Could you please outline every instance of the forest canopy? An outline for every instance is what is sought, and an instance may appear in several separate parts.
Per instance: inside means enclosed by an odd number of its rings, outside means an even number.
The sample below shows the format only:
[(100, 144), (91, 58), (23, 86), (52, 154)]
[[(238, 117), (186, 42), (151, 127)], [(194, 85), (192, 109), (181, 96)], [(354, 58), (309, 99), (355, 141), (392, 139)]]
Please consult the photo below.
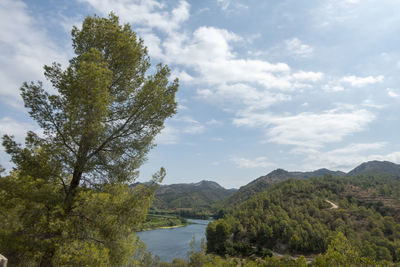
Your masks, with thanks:
[[(276, 184), (231, 209), (224, 211), (225, 215), (222, 219), (210, 223), (207, 229), (207, 251), (222, 255), (245, 256), (254, 252), (251, 248), (256, 247), (258, 251), (276, 251), (283, 254), (287, 253), (292, 254), (314, 255), (326, 252), (332, 240), (341, 232), (360, 257), (364, 257), (374, 260), (400, 261), (400, 183), (399, 179), (373, 176), (366, 176), (337, 178), (329, 177), (306, 180), (291, 180)], [(332, 203), (338, 206), (334, 207)]]

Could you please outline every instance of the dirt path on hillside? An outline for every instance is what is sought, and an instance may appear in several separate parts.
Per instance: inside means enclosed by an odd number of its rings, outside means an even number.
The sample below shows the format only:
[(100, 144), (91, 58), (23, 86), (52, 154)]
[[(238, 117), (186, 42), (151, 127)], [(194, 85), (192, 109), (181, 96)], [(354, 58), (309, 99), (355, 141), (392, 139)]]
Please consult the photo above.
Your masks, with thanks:
[(326, 199), (325, 201), (330, 204), (331, 204), (331, 208), (329, 209), (338, 209), (339, 207), (339, 206), (332, 202)]

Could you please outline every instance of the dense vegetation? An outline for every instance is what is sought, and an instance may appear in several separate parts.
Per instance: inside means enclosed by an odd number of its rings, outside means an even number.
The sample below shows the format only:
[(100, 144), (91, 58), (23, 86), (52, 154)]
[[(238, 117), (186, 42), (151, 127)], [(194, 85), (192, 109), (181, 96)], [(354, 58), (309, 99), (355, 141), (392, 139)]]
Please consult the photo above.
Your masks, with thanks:
[(164, 121), (176, 112), (175, 94), (178, 87), (178, 81), (169, 82), (169, 68), (161, 64), (151, 70), (146, 48), (128, 24), (120, 26), (118, 17), (112, 14), (107, 18), (87, 16), (80, 28), (74, 27), (72, 31), (72, 44), (75, 55), (64, 70), (58, 63), (44, 67), (46, 76), (56, 93), (52, 94), (45, 90), (42, 83), (24, 83), (21, 89), (22, 98), (31, 116), (43, 130), (41, 136), (29, 131), (25, 140), (25, 146), (18, 145), (11, 136), (3, 136), (3, 145), (16, 167), (7, 177), (0, 178), (0, 252), (8, 258), (10, 266), (122, 266), (132, 261), (139, 245), (135, 238), (135, 233), (146, 215), (154, 194), (155, 183), (160, 182), (165, 175), (163, 167), (153, 177), (153, 182), (130, 189), (128, 185), (138, 177), (138, 169), (145, 160), (147, 152), (153, 147), (154, 137), (163, 129)]
[[(207, 229), (207, 251), (223, 255), (228, 254), (233, 256), (248, 254), (249, 248), (256, 248), (260, 252), (271, 250), (283, 253), (312, 255), (326, 252), (329, 244), (338, 233), (343, 233), (347, 238), (360, 257), (367, 257), (374, 260), (400, 261), (400, 183), (398, 179), (381, 177), (366, 176), (339, 178), (328, 176), (324, 178), (315, 178), (308, 180), (291, 180), (273, 185), (263, 192), (255, 195), (248, 200), (225, 212), (224, 218), (210, 223)], [(337, 204), (340, 208), (334, 209), (327, 200)]]

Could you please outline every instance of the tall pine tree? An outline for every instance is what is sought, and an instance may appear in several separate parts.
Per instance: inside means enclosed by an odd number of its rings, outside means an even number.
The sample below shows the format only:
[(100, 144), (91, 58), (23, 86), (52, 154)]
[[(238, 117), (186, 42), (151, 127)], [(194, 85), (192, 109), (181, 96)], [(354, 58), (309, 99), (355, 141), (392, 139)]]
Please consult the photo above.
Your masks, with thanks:
[[(152, 148), (154, 137), (162, 130), (165, 120), (176, 112), (175, 94), (178, 88), (178, 81), (169, 82), (170, 71), (167, 66), (159, 64), (153, 74), (149, 74), (150, 60), (145, 46), (128, 24), (120, 25), (118, 17), (112, 14), (107, 19), (89, 15), (84, 21), (81, 29), (74, 27), (72, 31), (72, 42), (75, 55), (65, 70), (57, 63), (45, 67), (45, 75), (57, 92), (53, 95), (45, 91), (41, 82), (23, 84), (21, 94), (30, 115), (43, 129), (44, 137), (28, 132), (24, 148), (8, 136), (3, 136), (3, 145), (11, 156), (16, 167), (8, 176), (0, 179), (0, 219), (4, 226), (0, 230), (0, 249), (9, 259), (11, 265), (36, 266), (121, 266), (131, 260), (135, 252), (134, 232), (138, 224), (144, 219), (155, 187), (137, 187), (131, 190), (127, 184), (133, 182), (138, 176), (138, 167), (144, 162), (147, 152)], [(153, 178), (157, 182), (166, 174), (162, 168)]]

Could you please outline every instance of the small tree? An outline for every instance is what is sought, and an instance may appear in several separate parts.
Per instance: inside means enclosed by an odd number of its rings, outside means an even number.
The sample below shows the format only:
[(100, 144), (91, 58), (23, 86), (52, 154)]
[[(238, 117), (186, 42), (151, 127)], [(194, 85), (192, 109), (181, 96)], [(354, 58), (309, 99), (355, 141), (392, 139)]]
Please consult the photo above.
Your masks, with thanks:
[[(72, 31), (72, 44), (76, 56), (71, 59), (68, 67), (64, 71), (58, 63), (44, 67), (46, 76), (58, 93), (50, 94), (44, 90), (41, 82), (23, 84), (21, 94), (30, 115), (43, 129), (44, 137), (40, 137), (32, 132), (28, 133), (24, 149), (9, 136), (3, 136), (3, 145), (17, 167), (8, 177), (0, 179), (0, 220), (5, 226), (0, 229), (0, 250), (8, 256), (11, 264), (50, 266), (59, 265), (119, 266), (126, 263), (134, 252), (134, 231), (144, 218), (151, 200), (154, 187), (137, 187), (130, 191), (128, 184), (138, 177), (138, 167), (144, 162), (147, 152), (152, 148), (154, 136), (162, 130), (165, 120), (176, 112), (175, 95), (179, 81), (169, 82), (170, 71), (167, 66), (159, 64), (152, 75), (148, 74), (150, 63), (146, 48), (128, 24), (120, 26), (117, 16), (111, 14), (107, 19), (89, 15), (84, 21), (81, 29), (74, 27)], [(166, 172), (162, 169), (153, 176), (154, 181), (160, 181)]]
[(314, 262), (316, 266), (357, 266), (361, 264), (361, 259), (358, 253), (354, 247), (350, 243), (343, 233), (339, 232), (334, 238), (329, 245), (327, 252), (324, 256), (319, 255)]

